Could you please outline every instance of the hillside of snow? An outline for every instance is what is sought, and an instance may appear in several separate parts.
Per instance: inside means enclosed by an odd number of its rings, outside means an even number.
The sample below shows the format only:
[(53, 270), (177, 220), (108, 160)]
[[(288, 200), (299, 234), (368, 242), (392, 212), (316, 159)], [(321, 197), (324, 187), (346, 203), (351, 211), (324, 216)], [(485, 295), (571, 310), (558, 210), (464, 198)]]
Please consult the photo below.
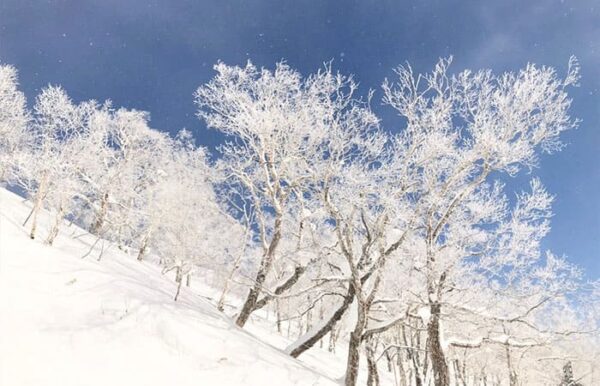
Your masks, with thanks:
[(73, 225), (64, 228), (53, 246), (44, 245), (43, 240), (30, 240), (22, 224), (30, 210), (30, 203), (0, 187), (0, 385), (58, 385), (62, 386), (109, 385), (328, 385), (338, 384), (331, 377), (318, 372), (236, 326), (202, 297), (184, 287), (177, 303), (173, 301), (175, 283), (160, 272), (160, 268), (150, 263), (141, 263), (115, 248), (101, 249), (94, 237)]

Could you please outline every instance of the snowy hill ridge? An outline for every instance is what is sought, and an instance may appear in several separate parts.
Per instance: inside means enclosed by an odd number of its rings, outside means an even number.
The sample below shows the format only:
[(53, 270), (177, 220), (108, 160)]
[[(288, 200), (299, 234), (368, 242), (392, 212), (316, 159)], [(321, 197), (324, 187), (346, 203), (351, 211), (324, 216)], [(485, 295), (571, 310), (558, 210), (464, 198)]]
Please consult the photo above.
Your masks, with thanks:
[(37, 240), (31, 241), (21, 224), (29, 212), (31, 204), (5, 189), (0, 189), (0, 385), (12, 386), (21, 385), (244, 385), (331, 385), (337, 383), (240, 329), (205, 300), (188, 289), (183, 289), (178, 301), (174, 302), (175, 283), (160, 273), (159, 266), (139, 262), (115, 248), (105, 251), (98, 262), (100, 247), (96, 246), (88, 256), (82, 258), (96, 239), (73, 225), (57, 238), (52, 248)]

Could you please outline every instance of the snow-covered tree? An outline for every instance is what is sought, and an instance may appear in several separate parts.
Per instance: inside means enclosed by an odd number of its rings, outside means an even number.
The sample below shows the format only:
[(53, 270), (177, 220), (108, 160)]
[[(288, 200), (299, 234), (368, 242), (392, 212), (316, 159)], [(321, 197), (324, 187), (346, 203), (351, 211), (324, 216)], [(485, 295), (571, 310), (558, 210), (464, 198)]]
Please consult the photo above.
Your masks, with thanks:
[[(196, 91), (196, 102), (199, 108), (198, 115), (205, 120), (208, 126), (224, 133), (229, 139), (220, 149), (221, 157), (218, 166), (226, 177), (230, 200), (235, 206), (249, 208), (252, 212), (252, 229), (256, 229), (256, 236), (263, 251), (247, 297), (235, 322), (242, 327), (256, 308), (256, 304), (276, 261), (285, 223), (301, 223), (301, 213), (290, 210), (292, 202), (305, 199), (304, 193), (316, 171), (312, 166), (322, 154), (321, 149), (331, 125), (339, 123), (356, 112), (353, 96), (356, 85), (352, 80), (333, 74), (329, 68), (303, 79), (300, 74), (283, 63), (279, 63), (273, 72), (266, 69), (259, 70), (249, 62), (245, 67), (234, 67), (218, 64), (215, 68), (218, 73), (214, 79)], [(301, 210), (301, 204), (294, 207)]]
[(510, 177), (536, 168), (540, 153), (561, 150), (560, 133), (577, 125), (568, 114), (570, 103), (566, 89), (578, 82), (578, 61), (571, 59), (564, 80), (551, 68), (528, 65), (520, 71), (495, 75), (490, 71), (449, 73), (450, 60), (440, 60), (431, 73), (418, 75), (408, 65), (397, 68), (397, 80), (383, 83), (384, 102), (399, 114), (406, 127), (387, 133), (369, 107), (373, 93), (359, 99), (354, 79), (333, 73), (330, 66), (305, 78), (282, 62), (272, 70), (216, 64), (217, 76), (195, 92), (198, 116), (227, 137), (213, 160), (185, 129), (174, 138), (149, 127), (149, 113), (89, 101), (75, 104), (60, 87), (45, 87), (29, 114), (13, 67), (0, 65), (0, 180), (19, 184), (33, 201), (30, 236), (34, 239), (40, 211), (47, 208), (54, 216), (47, 242), (52, 244), (65, 217), (136, 257), (175, 273), (177, 301), (184, 278), (194, 275), (215, 286), (217, 308), (223, 311), (228, 299), (245, 295), (235, 322), (242, 327), (256, 310), (272, 315), (278, 332), (295, 339), (285, 351), (296, 357), (328, 338), (331, 352), (340, 341), (348, 345), (345, 385), (356, 385), (361, 356), (365, 355), (369, 386), (379, 384), (383, 360), (402, 385), (499, 384), (515, 385), (532, 383), (595, 384), (594, 368), (599, 358), (600, 282), (583, 282), (580, 270), (563, 258), (542, 250), (541, 243), (550, 230), (552, 196), (535, 176), (523, 192)]
[(212, 172), (207, 162), (204, 149), (195, 147), (186, 131), (182, 131), (174, 143), (169, 158), (162, 166), (164, 176), (152, 191), (153, 195), (149, 201), (148, 214), (143, 241), (142, 248), (152, 247), (165, 266), (165, 271), (175, 270), (177, 283), (179, 288), (185, 275), (191, 275), (198, 271), (224, 271), (244, 243), (243, 228), (230, 216), (221, 209), (210, 181)]
[(435, 385), (448, 385), (450, 381), (440, 324), (449, 297), (459, 284), (465, 266), (475, 265), (473, 270), (487, 270), (485, 277), (491, 281), (510, 265), (533, 264), (538, 254), (538, 243), (548, 230), (546, 221), (550, 198), (535, 181), (532, 195), (522, 198), (510, 217), (502, 193), (504, 185), (492, 181), (502, 172), (515, 176), (523, 167), (536, 167), (539, 150), (551, 152), (561, 149), (559, 134), (577, 124), (567, 115), (570, 103), (565, 90), (578, 80), (578, 68), (576, 60), (572, 58), (566, 79), (560, 79), (552, 68), (530, 65), (516, 73), (507, 73), (497, 76), (488, 71), (468, 71), (452, 76), (448, 73), (449, 60), (441, 60), (432, 73), (415, 76), (410, 66), (399, 67), (397, 83), (384, 83), (385, 102), (393, 107), (408, 123), (402, 135), (411, 137), (410, 142), (425, 143), (423, 161), (413, 166), (417, 168), (422, 188), (419, 203), (422, 207), (414, 248), (410, 252), (415, 259), (415, 267), (425, 278), (423, 298), (427, 306), (428, 349), (432, 365)]
[(148, 114), (140, 111), (121, 109), (114, 110), (107, 105), (96, 111), (79, 146), (89, 152), (80, 161), (79, 171), (83, 186), (81, 197), (82, 205), (86, 214), (83, 220), (89, 227), (92, 233), (118, 242), (121, 246), (134, 240), (139, 234), (140, 216), (144, 216), (145, 194), (160, 177), (161, 167), (169, 152), (169, 142), (167, 134), (151, 129), (147, 124)]
[(0, 182), (10, 178), (8, 173), (12, 163), (15, 153), (24, 149), (27, 145), (27, 127), (29, 120), (29, 114), (26, 107), (26, 100), (24, 94), (18, 90), (18, 81), (17, 70), (13, 67), (9, 65), (0, 65)]
[(385, 156), (384, 139), (375, 132), (366, 136), (366, 144), (358, 154), (349, 154), (339, 171), (326, 181), (323, 191), (323, 201), (334, 224), (338, 248), (344, 259), (339, 279), (348, 282), (348, 292), (342, 306), (354, 301), (356, 314), (351, 316), (355, 322), (350, 335), (345, 381), (347, 385), (355, 385), (357, 380), (361, 344), (377, 331), (386, 328), (387, 322), (373, 324), (372, 312), (381, 298), (383, 274), (395, 252), (402, 244), (411, 227), (409, 218), (407, 218), (402, 197), (409, 186), (403, 184), (404, 180), (395, 178), (395, 170), (390, 168), (391, 163), (386, 158), (397, 154), (394, 147), (390, 147), (389, 156)]
[(57, 213), (55, 223), (48, 239), (49, 244), (53, 241), (57, 231), (59, 222), (67, 211), (69, 203), (78, 190), (75, 165), (78, 161), (80, 154), (74, 151), (71, 145), (82, 133), (90, 114), (95, 108), (95, 102), (85, 102), (78, 105), (74, 104), (62, 88), (54, 86), (46, 87), (38, 96), (33, 111), (33, 121), (30, 126), (29, 133), (30, 140), (25, 149), (17, 154), (14, 161), (17, 168), (17, 182), (26, 190), (33, 200), (30, 235), (32, 239), (36, 237), (37, 221), (40, 210), (51, 203), (53, 208)]

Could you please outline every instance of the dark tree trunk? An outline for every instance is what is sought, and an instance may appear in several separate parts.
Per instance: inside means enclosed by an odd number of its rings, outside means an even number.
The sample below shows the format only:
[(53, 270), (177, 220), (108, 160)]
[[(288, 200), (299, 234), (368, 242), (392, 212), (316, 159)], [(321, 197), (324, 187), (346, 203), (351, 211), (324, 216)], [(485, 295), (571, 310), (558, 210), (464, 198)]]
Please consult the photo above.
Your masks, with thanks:
[(143, 238), (142, 244), (138, 252), (137, 259), (138, 261), (142, 261), (145, 255), (148, 244), (149, 235)]
[(177, 267), (176, 272), (176, 278), (177, 288), (176, 293), (174, 299), (174, 301), (177, 301), (179, 296), (182, 283), (182, 274), (181, 267)]
[[(357, 301), (357, 317), (354, 329), (353, 330), (350, 335), (350, 339), (348, 347), (348, 354), (345, 377), (345, 386), (355, 386), (357, 383), (360, 358), (360, 347), (363, 340), (363, 336), (367, 323), (367, 314), (369, 306), (368, 302), (366, 300), (358, 298)], [(354, 274), (355, 283), (351, 286), (355, 288), (361, 285), (355, 282), (359, 280)]]
[(274, 299), (276, 295), (279, 295), (288, 290), (294, 285), (295, 285), (300, 278), (306, 270), (307, 266), (298, 266), (294, 268), (294, 272), (285, 282), (280, 285), (273, 291), (273, 295), (269, 294), (265, 295), (259, 300), (257, 300), (252, 311), (252, 312), (262, 308)]
[[(357, 382), (358, 374), (358, 370), (360, 358), (360, 346), (362, 338), (362, 329), (356, 328), (351, 334), (348, 349), (348, 354), (346, 371), (345, 378), (345, 386), (355, 386)], [(357, 326), (358, 328), (358, 321)]]
[(253, 285), (250, 290), (242, 308), (235, 322), (239, 327), (243, 327), (247, 321), (250, 315), (256, 308), (258, 297), (273, 263), (275, 252), (281, 237), (281, 232), (282, 220), (280, 214), (275, 220), (273, 236), (269, 245), (263, 256), (262, 260)]
[(243, 327), (246, 323), (250, 315), (255, 308), (258, 299), (259, 293), (266, 279), (266, 271), (261, 267), (255, 278), (255, 283), (251, 288), (245, 301), (241, 311), (237, 318), (235, 322), (239, 327)]
[(518, 379), (517, 374), (513, 367), (511, 357), (510, 347), (507, 343), (507, 345), (505, 345), (505, 350), (507, 362), (507, 365), (509, 373), (509, 385), (512, 386), (518, 386)]
[(320, 325), (320, 327), (310, 334), (308, 334), (303, 342), (295, 343), (294, 348), (289, 351), (292, 357), (297, 357), (310, 348), (326, 335), (327, 333), (331, 332), (336, 323), (342, 318), (354, 299), (355, 291), (351, 285), (342, 303), (326, 323)]
[(372, 342), (368, 342), (366, 349), (367, 351), (367, 357), (366, 355), (367, 361), (368, 371), (367, 386), (379, 386), (380, 382), (377, 365), (375, 357), (375, 346)]
[(336, 323), (334, 323), (331, 327), (331, 329), (329, 333), (329, 338), (328, 351), (332, 353), (335, 353), (336, 344), (337, 338), (336, 327)]
[(434, 378), (434, 386), (449, 386), (449, 372), (440, 340), (440, 330), (439, 325), (441, 305), (437, 302), (431, 304), (430, 308), (431, 312), (431, 316), (427, 328), (428, 335), (427, 344), (430, 355)]
[(279, 299), (276, 299), (275, 302), (275, 307), (276, 323), (277, 331), (280, 335), (282, 331), (281, 311), (281, 307)]

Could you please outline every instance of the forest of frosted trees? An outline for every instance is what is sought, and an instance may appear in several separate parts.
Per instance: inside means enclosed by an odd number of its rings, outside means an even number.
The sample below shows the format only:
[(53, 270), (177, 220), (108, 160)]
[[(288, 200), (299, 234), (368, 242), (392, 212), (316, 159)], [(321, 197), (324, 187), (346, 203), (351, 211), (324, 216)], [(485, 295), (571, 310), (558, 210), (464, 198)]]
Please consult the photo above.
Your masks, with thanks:
[[(382, 372), (391, 372), (398, 385), (522, 385), (542, 379), (548, 384), (575, 385), (600, 362), (599, 315), (600, 283), (586, 281), (580, 269), (539, 245), (550, 229), (553, 196), (534, 175), (541, 153), (555, 153), (562, 148), (560, 134), (578, 124), (569, 114), (568, 88), (578, 85), (578, 63), (573, 57), (563, 77), (552, 68), (529, 65), (516, 72), (464, 71), (452, 74), (450, 59), (441, 59), (429, 73), (417, 74), (407, 63), (377, 90), (359, 90), (354, 78), (337, 73), (328, 65), (306, 77), (282, 62), (270, 69), (217, 63), (213, 80), (199, 87), (194, 95), (198, 118), (226, 139), (211, 155), (188, 130), (173, 136), (150, 127), (148, 113), (113, 106), (110, 101), (74, 102), (60, 86), (47, 86), (29, 104), (19, 88), (16, 68), (0, 65), (0, 182), (30, 199), (32, 210), (23, 223), (32, 239), (43, 239), (48, 245), (71, 224), (79, 225), (97, 237), (96, 244), (116, 246), (143, 263), (161, 265), (178, 283), (176, 302), (181, 287), (199, 280), (215, 289), (214, 305), (242, 328), (258, 315), (271, 319), (273, 330), (294, 341), (285, 351), (295, 358), (314, 348), (347, 351), (345, 385), (356, 385), (359, 370), (368, 372), (368, 385), (379, 385)], [(400, 116), (401, 127), (384, 127), (370, 106), (376, 102)], [(48, 229), (37, 225), (41, 210), (49, 211), (54, 219)], [(531, 179), (526, 189), (509, 189), (516, 175)], [(86, 258), (102, 258), (82, 250)]]

